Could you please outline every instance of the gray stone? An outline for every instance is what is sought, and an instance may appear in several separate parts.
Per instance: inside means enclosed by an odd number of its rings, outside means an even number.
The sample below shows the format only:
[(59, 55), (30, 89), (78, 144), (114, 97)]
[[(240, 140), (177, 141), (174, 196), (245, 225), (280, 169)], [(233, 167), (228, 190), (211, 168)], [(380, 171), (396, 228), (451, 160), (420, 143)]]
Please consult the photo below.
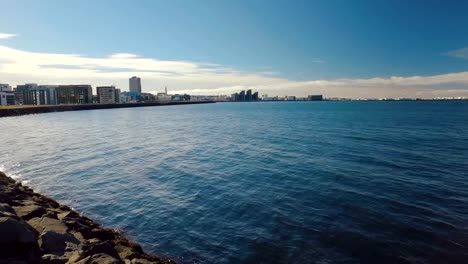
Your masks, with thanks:
[(36, 217), (29, 220), (28, 223), (33, 227), (40, 233), (42, 233), (47, 230), (52, 231), (54, 231), (58, 233), (66, 233), (67, 229), (67, 226), (57, 219), (55, 219), (48, 217), (44, 217), (40, 218)]
[(43, 263), (52, 264), (63, 264), (67, 262), (67, 258), (64, 257), (51, 254), (46, 254), (42, 256), (42, 259)]
[(16, 219), (11, 217), (0, 217), (0, 257), (20, 257), (24, 259), (32, 258), (37, 248), (37, 238), (31, 227), (27, 223), (20, 219)]
[(3, 203), (0, 203), (0, 217), (12, 217), (18, 219), (18, 217), (15, 211), (12, 207), (7, 204)]
[(139, 257), (142, 254), (135, 252), (132, 248), (125, 246), (121, 245), (117, 245), (114, 247), (118, 254), (121, 259), (131, 259)]
[(55, 231), (46, 230), (40, 235), (39, 240), (39, 245), (42, 250), (46, 253), (57, 255), (59, 256), (65, 254), (66, 249), (70, 247), (66, 242), (73, 244), (78, 245), (79, 241), (72, 235), (68, 233), (59, 233)]
[(75, 262), (78, 264), (123, 264), (123, 262), (122, 261), (111, 256), (103, 253), (99, 253), (88, 257), (79, 261), (80, 262)]
[(36, 236), (31, 230), (25, 222), (19, 219), (15, 219), (10, 217), (0, 217), (0, 243), (10, 243), (14, 242), (25, 243), (36, 243)]
[(26, 205), (24, 206), (20, 206), (14, 207), (15, 210), (18, 216), (22, 217), (24, 220), (28, 220), (31, 219), (35, 217), (40, 217), (47, 213), (47, 211), (44, 207), (36, 205)]

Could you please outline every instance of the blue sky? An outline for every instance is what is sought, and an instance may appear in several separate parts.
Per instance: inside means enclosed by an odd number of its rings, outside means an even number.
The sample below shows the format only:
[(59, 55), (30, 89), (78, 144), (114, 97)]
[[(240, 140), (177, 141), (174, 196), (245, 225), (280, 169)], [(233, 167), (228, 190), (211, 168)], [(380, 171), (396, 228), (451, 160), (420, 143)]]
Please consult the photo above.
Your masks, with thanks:
[[(218, 76), (206, 76), (205, 82), (193, 72), (173, 70), (172, 78), (148, 75), (147, 71), (165, 71), (152, 66), (132, 68), (123, 67), (112, 69), (112, 63), (98, 63), (98, 67), (106, 66), (109, 71), (132, 74), (143, 74), (144, 91), (153, 91), (168, 84), (177, 91), (190, 91), (197, 93), (226, 93), (242, 87), (252, 87), (271, 94), (303, 94), (321, 92), (350, 97), (395, 96), (413, 96), (431, 91), (450, 91), (451, 95), (468, 96), (468, 83), (466, 75), (468, 66), (468, 26), (468, 1), (266, 1), (262, 0), (238, 1), (178, 1), (46, 1), (0, 1), (3, 10), (0, 19), (0, 33), (17, 35), (13, 37), (0, 39), (0, 46), (7, 47), (3, 52), (11, 54), (10, 49), (37, 54), (74, 54), (87, 58), (107, 58), (112, 54), (124, 53), (164, 62), (187, 62), (195, 65), (197, 75), (207, 71)], [(48, 64), (48, 71), (23, 79), (53, 82), (80, 81), (96, 85), (114, 83), (126, 89), (127, 75), (103, 75), (58, 71), (64, 78), (55, 77)], [(458, 73), (455, 79), (410, 85), (388, 82), (392, 77), (403, 78), (439, 76)], [(35, 68), (23, 62), (0, 73), (0, 82), (21, 83), (24, 74), (19, 69)], [(83, 64), (61, 63), (55, 61), (53, 67), (65, 69), (71, 67), (86, 68)], [(368, 82), (362, 86), (359, 80), (374, 80), (383, 79), (382, 83)], [(4, 54), (3, 61), (12, 60)], [(184, 74), (184, 78), (175, 79)], [(372, 90), (370, 86), (379, 86)]]

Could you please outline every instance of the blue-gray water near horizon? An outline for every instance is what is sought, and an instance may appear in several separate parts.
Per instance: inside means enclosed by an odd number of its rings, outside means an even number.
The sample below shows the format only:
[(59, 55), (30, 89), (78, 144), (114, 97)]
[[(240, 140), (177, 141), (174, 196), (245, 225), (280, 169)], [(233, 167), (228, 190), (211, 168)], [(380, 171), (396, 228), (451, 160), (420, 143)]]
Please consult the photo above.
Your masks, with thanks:
[(181, 263), (466, 263), (468, 259), (468, 102), (454, 101), (394, 102), (314, 102), (226, 103), (52, 113), (0, 119), (0, 170), (94, 219), (107, 227), (118, 228), (143, 246), (147, 252), (170, 257)]

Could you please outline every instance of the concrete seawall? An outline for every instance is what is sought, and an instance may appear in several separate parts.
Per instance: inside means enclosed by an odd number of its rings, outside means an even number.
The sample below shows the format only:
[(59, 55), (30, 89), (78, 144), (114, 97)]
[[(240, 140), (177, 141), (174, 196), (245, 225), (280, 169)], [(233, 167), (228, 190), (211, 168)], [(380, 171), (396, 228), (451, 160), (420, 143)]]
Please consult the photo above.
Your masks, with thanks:
[(150, 103), (144, 103), (122, 104), (95, 104), (73, 105), (59, 105), (37, 106), (28, 106), (0, 108), (0, 117), (16, 116), (45, 113), (54, 112), (74, 111), (108, 109), (140, 107), (161, 106), (180, 105), (197, 104), (216, 103), (213, 101), (207, 101), (193, 102), (187, 101), (189, 102), (184, 102)]
[(138, 244), (126, 238), (118, 231), (101, 227), (90, 219), (81, 215), (65, 205), (61, 205), (52, 199), (34, 192), (33, 190), (16, 182), (0, 171), (0, 263), (78, 263), (82, 264), (99, 263), (120, 264), (155, 263), (166, 264), (175, 263), (174, 261), (146, 254)]

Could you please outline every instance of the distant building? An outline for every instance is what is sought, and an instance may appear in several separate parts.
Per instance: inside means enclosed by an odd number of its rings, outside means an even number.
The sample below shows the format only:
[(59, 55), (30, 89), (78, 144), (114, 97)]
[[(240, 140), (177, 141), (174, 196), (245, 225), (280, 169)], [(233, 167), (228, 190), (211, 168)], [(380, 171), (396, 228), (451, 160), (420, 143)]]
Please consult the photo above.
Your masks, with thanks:
[(323, 100), (323, 96), (321, 95), (309, 95), (308, 98), (308, 100), (313, 101), (321, 101)]
[(139, 101), (139, 99), (140, 95), (136, 92), (122, 92), (120, 95), (120, 103), (135, 103)]
[(60, 85), (56, 88), (57, 94), (57, 104), (89, 104), (93, 102), (93, 97), (91, 85)]
[(156, 98), (154, 94), (150, 93), (141, 93), (140, 96), (140, 101), (145, 102), (152, 102), (156, 101)]
[(98, 103), (101, 104), (115, 104), (116, 102), (116, 91), (115, 86), (101, 86), (96, 88), (98, 99)]
[(163, 102), (168, 102), (172, 100), (172, 96), (170, 95), (165, 94), (167, 93), (158, 93), (156, 96), (156, 101)]
[(254, 92), (253, 94), (251, 89), (250, 89), (246, 91), (244, 90), (239, 93), (235, 93), (231, 95), (231, 101), (242, 102), (247, 101), (249, 102), (254, 101), (258, 101), (259, 99), (258, 92)]
[(245, 101), (250, 101), (248, 102), (252, 101), (252, 91), (250, 88), (249, 91), (248, 89), (246, 93), (246, 97)]
[(8, 92), (6, 91), (4, 92), (0, 91), (0, 105), (4, 106), (7, 105), (14, 105), (15, 103), (15, 94), (13, 92), (9, 91)]
[(259, 97), (258, 92), (254, 92), (256, 93), (253, 93), (252, 98), (253, 101), (258, 101), (259, 99)]
[(57, 104), (56, 86), (44, 85), (39, 86), (34, 83), (28, 83), (30, 84), (17, 85), (16, 89), (17, 99), (21, 98), (21, 104), (28, 105), (44, 105)]
[(237, 101), (242, 101), (242, 102), (246, 100), (245, 91), (241, 91), (239, 94), (239, 100)]
[(133, 76), (133, 77), (129, 79), (129, 91), (131, 92), (135, 92), (139, 94), (141, 94), (142, 91), (141, 80), (139, 77)]
[(120, 103), (120, 96), (121, 90), (116, 88), (115, 91), (115, 103)]
[(191, 100), (191, 96), (187, 94), (179, 95), (181, 94), (175, 94), (177, 95), (172, 95), (172, 101), (189, 101)]
[(12, 87), (8, 84), (0, 84), (0, 92), (10, 92), (12, 91)]

